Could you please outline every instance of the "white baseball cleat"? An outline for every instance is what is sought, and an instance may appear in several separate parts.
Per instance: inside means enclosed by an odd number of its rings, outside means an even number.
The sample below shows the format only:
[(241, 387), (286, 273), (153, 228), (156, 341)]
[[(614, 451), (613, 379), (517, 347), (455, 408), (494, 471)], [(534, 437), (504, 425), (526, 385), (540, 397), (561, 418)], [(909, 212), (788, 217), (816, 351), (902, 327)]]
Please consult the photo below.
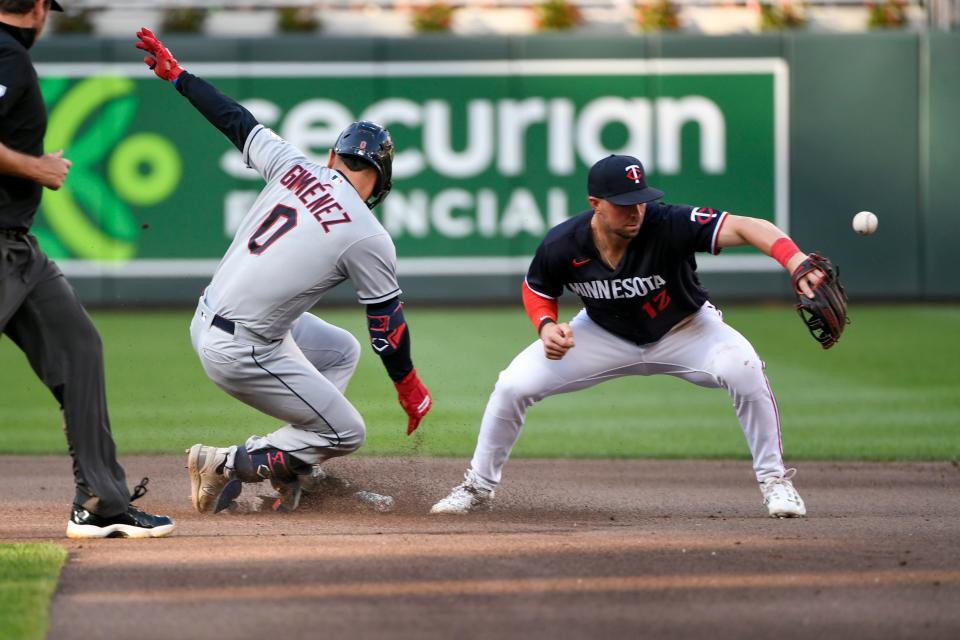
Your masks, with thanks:
[(188, 451), (188, 468), (191, 479), (191, 497), (194, 508), (201, 513), (213, 510), (217, 500), (228, 480), (223, 470), (230, 448), (218, 448), (195, 443)]
[(796, 475), (796, 469), (787, 469), (782, 476), (769, 477), (760, 484), (760, 490), (763, 496), (763, 503), (767, 506), (770, 517), (783, 518), (806, 516), (805, 504), (793, 485), (791, 479)]
[(431, 509), (430, 514), (464, 514), (477, 511), (489, 511), (494, 495), (494, 491), (479, 486), (469, 480), (465, 480), (461, 484), (457, 485), (448, 496), (436, 503)]

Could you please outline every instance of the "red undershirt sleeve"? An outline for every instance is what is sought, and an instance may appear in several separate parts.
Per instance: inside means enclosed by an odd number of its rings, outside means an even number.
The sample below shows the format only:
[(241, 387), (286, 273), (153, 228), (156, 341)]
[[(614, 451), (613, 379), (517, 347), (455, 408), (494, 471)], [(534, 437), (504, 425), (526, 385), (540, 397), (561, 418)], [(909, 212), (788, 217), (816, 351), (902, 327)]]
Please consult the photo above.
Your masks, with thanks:
[(533, 292), (524, 280), (522, 287), (522, 296), (523, 302), (526, 312), (535, 328), (539, 331), (545, 322), (550, 321), (556, 322), (558, 315), (558, 301), (554, 298), (549, 298), (535, 292)]

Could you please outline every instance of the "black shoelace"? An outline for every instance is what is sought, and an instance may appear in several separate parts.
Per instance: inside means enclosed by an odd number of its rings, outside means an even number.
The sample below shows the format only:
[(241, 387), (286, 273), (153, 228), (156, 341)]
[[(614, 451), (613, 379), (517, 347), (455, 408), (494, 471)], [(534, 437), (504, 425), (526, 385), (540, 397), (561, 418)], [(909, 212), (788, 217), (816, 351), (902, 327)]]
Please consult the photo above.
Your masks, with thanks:
[(135, 487), (130, 497), (131, 502), (135, 501), (142, 497), (148, 492), (147, 485), (149, 482), (149, 477), (143, 477), (141, 481)]

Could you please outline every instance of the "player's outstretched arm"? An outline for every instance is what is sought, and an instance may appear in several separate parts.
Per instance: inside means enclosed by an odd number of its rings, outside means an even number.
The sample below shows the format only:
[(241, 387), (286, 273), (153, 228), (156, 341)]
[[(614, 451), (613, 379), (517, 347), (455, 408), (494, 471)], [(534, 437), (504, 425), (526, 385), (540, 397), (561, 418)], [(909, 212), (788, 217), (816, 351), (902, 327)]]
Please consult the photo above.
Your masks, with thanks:
[[(792, 275), (807, 257), (787, 235), (769, 221), (750, 217), (729, 215), (718, 236), (717, 243), (720, 248), (745, 245), (751, 245), (776, 260)], [(796, 285), (800, 293), (810, 298), (814, 297), (813, 291), (825, 275), (821, 270), (814, 270), (798, 279)]]
[(740, 216), (730, 216), (718, 234), (717, 244), (721, 247), (749, 244), (769, 255), (780, 263), (790, 274), (795, 292), (800, 296), (796, 308), (813, 337), (826, 349), (834, 345), (840, 337), (849, 321), (847, 313), (847, 299), (839, 279), (838, 271), (829, 260), (818, 254), (804, 254), (789, 237), (768, 221)]
[(380, 357), (398, 393), (399, 402), (408, 416), (407, 436), (412, 434), (432, 406), (432, 399), (428, 390), (419, 378), (411, 358), (409, 329), (403, 315), (402, 304), (397, 296), (387, 301), (367, 306), (368, 329), (370, 334), (372, 348)]
[(207, 120), (216, 127), (242, 152), (250, 133), (259, 123), (248, 110), (204, 80), (185, 71), (171, 53), (155, 35), (148, 28), (142, 28), (137, 34), (138, 41), (135, 46), (147, 53), (143, 60), (159, 78), (173, 83), (179, 92), (186, 97)]

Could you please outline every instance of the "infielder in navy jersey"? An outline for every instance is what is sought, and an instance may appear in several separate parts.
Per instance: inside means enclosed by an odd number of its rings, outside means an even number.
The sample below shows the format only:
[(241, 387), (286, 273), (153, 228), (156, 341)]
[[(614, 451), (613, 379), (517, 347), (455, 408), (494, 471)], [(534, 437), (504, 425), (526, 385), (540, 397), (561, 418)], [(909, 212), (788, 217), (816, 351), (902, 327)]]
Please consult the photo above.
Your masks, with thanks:
[(308, 312), (328, 290), (349, 279), (360, 303), (366, 305), (371, 345), (382, 360), (408, 416), (407, 434), (412, 433), (432, 406), (431, 396), (420, 380), (411, 360), (410, 335), (400, 301), (393, 241), (371, 212), (390, 192), (394, 147), (388, 131), (371, 122), (355, 122), (342, 131), (325, 163), (315, 163), (301, 151), (258, 123), (249, 111), (201, 79), (183, 70), (162, 43), (147, 29), (140, 30), (136, 46), (149, 54), (143, 60), (159, 77), (170, 82), (243, 153), (243, 160), (262, 175), (267, 184), (241, 223), (233, 241), (200, 300), (191, 325), (191, 339), (205, 372), (217, 385), (236, 398), (287, 424), (271, 434), (249, 437), (245, 443), (223, 448), (197, 444), (187, 451), (194, 507), (200, 512), (223, 510), (240, 494), (242, 484), (269, 480), (280, 495), (273, 508), (295, 510), (302, 491), (322, 477), (321, 462), (358, 450), (365, 438), (364, 420), (343, 394), (359, 360), (360, 346), (350, 333), (325, 322)]
[[(630, 156), (612, 155), (594, 164), (588, 175), (589, 210), (552, 228), (535, 253), (522, 287), (524, 306), (541, 338), (520, 353), (500, 375), (483, 416), (476, 449), (464, 481), (432, 508), (431, 513), (460, 514), (489, 508), (505, 464), (519, 436), (529, 406), (551, 395), (576, 391), (621, 376), (668, 374), (705, 387), (722, 387), (729, 392), (753, 457), (753, 466), (768, 513), (774, 517), (805, 516), (805, 505), (790, 481), (796, 470), (783, 467), (778, 408), (763, 370), (764, 365), (748, 341), (724, 321), (697, 278), (695, 252), (719, 253), (723, 248), (748, 244), (773, 257), (792, 273), (806, 257), (787, 236), (770, 222), (711, 209), (661, 203), (662, 192), (647, 185), (640, 161)], [(558, 299), (565, 289), (579, 296), (585, 308), (568, 323), (558, 321)], [(825, 274), (817, 270), (798, 280), (799, 292), (808, 296)]]

